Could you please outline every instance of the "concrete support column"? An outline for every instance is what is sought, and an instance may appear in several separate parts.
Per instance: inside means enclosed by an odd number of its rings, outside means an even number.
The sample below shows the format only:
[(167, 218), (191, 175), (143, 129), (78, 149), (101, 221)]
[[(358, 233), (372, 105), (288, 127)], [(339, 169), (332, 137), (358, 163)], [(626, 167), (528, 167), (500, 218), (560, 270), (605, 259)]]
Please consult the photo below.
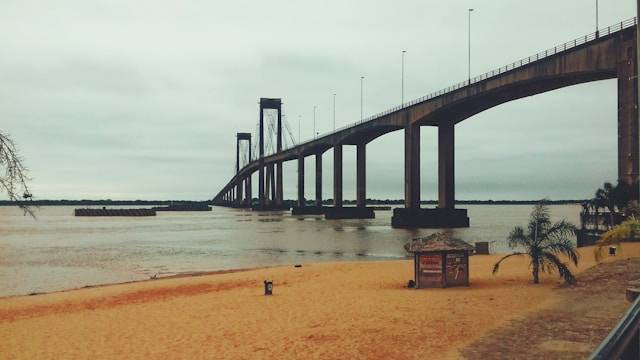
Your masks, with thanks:
[(265, 204), (271, 204), (271, 196), (270, 192), (272, 176), (271, 172), (272, 168), (268, 164), (266, 167), (266, 183), (265, 188), (266, 186), (265, 193)]
[(236, 197), (236, 204), (239, 205), (242, 203), (243, 197), (242, 186), (242, 182), (240, 179), (236, 185), (236, 192), (237, 196)]
[(621, 46), (619, 57), (620, 61), (618, 64), (618, 181), (629, 185), (631, 190), (629, 195), (632, 200), (639, 201), (639, 166), (640, 150), (639, 145), (638, 100), (638, 79), (636, 79), (636, 65), (637, 53), (631, 50), (633, 45), (629, 42), (628, 46)]
[(274, 204), (276, 200), (276, 191), (275, 170), (275, 164), (273, 163), (268, 164), (270, 180), (270, 185), (267, 189), (270, 193), (269, 197), (271, 205), (272, 204)]
[(438, 130), (438, 207), (441, 208), (451, 209), (455, 208), (455, 188), (454, 165), (455, 160), (454, 153), (454, 123), (440, 124)]
[[(277, 182), (275, 186), (275, 204), (279, 206), (283, 204), (283, 181), (282, 177), (283, 171), (283, 165), (281, 161), (276, 163), (276, 167), (277, 175), (276, 173)], [(277, 152), (281, 152), (282, 150), (283, 135), (282, 132), (282, 115), (281, 102), (279, 101), (277, 112)]]
[(342, 170), (342, 145), (336, 145), (334, 148), (333, 176), (333, 189), (334, 207), (339, 208), (343, 207)]
[(297, 160), (298, 166), (298, 188), (297, 186), (298, 192), (298, 207), (304, 207), (305, 205), (304, 190), (304, 155), (299, 155)]
[(248, 188), (250, 176), (249, 176), (244, 179), (243, 178), (244, 193), (243, 204), (246, 206), (251, 204), (249, 192), (249, 186)]
[(366, 206), (366, 143), (362, 143), (357, 145), (357, 200), (356, 198), (357, 207), (362, 208)]
[(420, 126), (410, 124), (406, 124), (404, 132), (405, 132), (405, 208), (416, 209), (420, 209)]
[(280, 160), (276, 165), (276, 192), (275, 201), (276, 205), (280, 206), (283, 205), (283, 164)]
[(316, 190), (315, 198), (316, 206), (321, 208), (322, 204), (322, 153), (317, 153), (315, 157), (315, 192)]

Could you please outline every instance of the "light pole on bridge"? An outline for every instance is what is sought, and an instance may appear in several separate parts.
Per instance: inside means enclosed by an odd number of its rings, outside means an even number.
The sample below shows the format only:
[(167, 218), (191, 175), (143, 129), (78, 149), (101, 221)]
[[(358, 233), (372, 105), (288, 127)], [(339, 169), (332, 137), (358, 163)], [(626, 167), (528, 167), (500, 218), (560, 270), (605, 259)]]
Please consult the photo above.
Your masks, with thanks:
[(360, 77), (361, 83), (361, 122), (363, 119), (363, 81), (365, 77), (363, 76)]
[(405, 55), (407, 51), (406, 50), (402, 50), (402, 61), (401, 80), (401, 107), (405, 106), (404, 105), (404, 61)]
[(471, 82), (471, 69), (470, 71), (471, 65), (471, 14), (474, 10), (473, 8), (469, 8), (468, 11), (468, 83), (470, 86)]
[(333, 129), (335, 132), (336, 126), (336, 93), (333, 93)]
[(301, 143), (301, 115), (298, 115), (298, 126), (299, 124), (298, 128), (299, 132), (298, 142)]
[(315, 105), (314, 104), (313, 111), (313, 138), (315, 139), (317, 134), (316, 131), (316, 110), (317, 106)]
[(596, 30), (595, 34), (596, 38), (599, 38), (599, 13), (598, 4), (598, 0), (596, 0), (595, 3), (596, 26)]

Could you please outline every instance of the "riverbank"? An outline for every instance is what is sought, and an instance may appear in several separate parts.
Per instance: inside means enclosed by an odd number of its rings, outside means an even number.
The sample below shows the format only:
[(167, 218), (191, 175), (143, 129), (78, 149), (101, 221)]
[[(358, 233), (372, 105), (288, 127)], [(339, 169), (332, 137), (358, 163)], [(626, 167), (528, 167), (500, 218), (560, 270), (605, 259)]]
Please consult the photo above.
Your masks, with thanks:
[[(557, 294), (561, 284), (556, 275), (544, 275), (540, 285), (531, 285), (526, 258), (513, 258), (505, 262), (498, 275), (491, 275), (492, 266), (500, 255), (470, 257), (471, 287), (427, 290), (410, 290), (403, 287), (412, 276), (412, 261), (357, 262), (305, 264), (301, 268), (278, 267), (211, 275), (157, 280), (40, 295), (0, 299), (0, 353), (9, 358), (291, 358), (313, 357), (336, 358), (455, 358), (460, 356), (459, 350), (515, 319), (552, 308), (562, 298)], [(581, 273), (595, 264), (591, 248), (581, 248), (582, 260), (577, 272)], [(640, 257), (640, 244), (626, 244), (617, 260), (629, 257)], [(274, 296), (262, 296), (264, 279), (274, 280)]]

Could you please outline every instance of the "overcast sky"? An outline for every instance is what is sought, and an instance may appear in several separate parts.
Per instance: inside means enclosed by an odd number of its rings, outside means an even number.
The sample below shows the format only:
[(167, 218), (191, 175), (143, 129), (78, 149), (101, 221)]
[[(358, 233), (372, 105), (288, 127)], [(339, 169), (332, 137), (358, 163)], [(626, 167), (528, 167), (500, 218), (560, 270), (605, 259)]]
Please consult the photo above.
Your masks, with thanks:
[[(364, 116), (398, 105), (401, 94), (401, 51), (405, 49), (405, 99), (413, 99), (463, 80), (467, 77), (467, 8), (472, 7), (472, 75), (488, 71), (595, 30), (595, 0), (543, 0), (526, 2), (509, 0), (441, 1), (293, 1), (128, 1), (62, 1), (0, 0), (0, 128), (14, 137), (29, 168), (36, 198), (99, 199), (209, 199), (233, 176), (235, 158), (235, 132), (255, 130), (259, 97), (282, 97), (285, 116), (297, 138), (300, 115), (302, 141), (313, 136), (313, 105), (317, 105), (317, 132), (332, 130), (332, 93), (336, 93), (336, 121), (338, 127), (360, 119), (360, 76), (364, 76)], [(486, 199), (587, 198), (604, 181), (616, 181), (617, 93), (615, 79), (571, 87), (504, 104), (474, 116), (456, 126), (456, 194), (458, 199)], [(403, 198), (403, 135), (401, 130), (376, 139), (367, 148), (367, 196), (373, 198)], [(436, 128), (422, 127), (422, 199), (436, 198), (437, 138)], [(634, 16), (635, 0), (600, 0), (600, 26), (604, 27)], [(355, 198), (355, 147), (347, 146), (344, 152), (344, 198)], [(296, 163), (285, 163), (285, 198), (296, 198)], [(324, 197), (332, 197), (332, 150), (324, 156)], [(313, 157), (307, 159), (306, 194), (313, 199)]]

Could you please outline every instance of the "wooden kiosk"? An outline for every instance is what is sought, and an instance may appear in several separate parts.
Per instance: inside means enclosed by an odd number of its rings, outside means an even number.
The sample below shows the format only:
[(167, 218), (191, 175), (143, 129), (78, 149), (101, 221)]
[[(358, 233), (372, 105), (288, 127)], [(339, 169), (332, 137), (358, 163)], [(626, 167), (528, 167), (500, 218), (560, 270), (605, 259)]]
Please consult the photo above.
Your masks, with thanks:
[(414, 254), (414, 273), (416, 288), (432, 288), (456, 286), (469, 286), (469, 253), (475, 250), (473, 246), (459, 239), (454, 238), (445, 233), (436, 233), (424, 238), (417, 238), (406, 244), (405, 249), (409, 252)]

